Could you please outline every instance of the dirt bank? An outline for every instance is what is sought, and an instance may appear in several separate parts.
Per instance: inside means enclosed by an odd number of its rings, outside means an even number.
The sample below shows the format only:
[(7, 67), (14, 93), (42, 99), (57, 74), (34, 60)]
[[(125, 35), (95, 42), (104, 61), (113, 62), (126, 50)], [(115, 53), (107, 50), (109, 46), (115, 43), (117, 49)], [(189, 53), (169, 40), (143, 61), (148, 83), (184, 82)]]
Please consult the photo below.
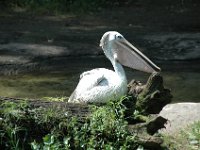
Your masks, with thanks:
[(181, 60), (200, 59), (200, 28), (199, 9), (200, 3), (197, 1), (188, 2), (184, 1), (177, 2), (169, 1), (162, 3), (156, 0), (152, 2), (148, 1), (139, 0), (130, 6), (109, 9), (83, 15), (68, 14), (55, 16), (43, 15), (35, 15), (31, 13), (23, 12), (0, 12), (0, 64), (1, 66), (0, 73), (11, 72), (16, 72), (16, 67), (18, 72), (22, 71), (28, 72), (35, 69), (48, 67), (47, 60), (54, 58), (58, 61), (64, 57), (92, 55), (97, 56), (102, 54), (102, 52), (98, 46), (99, 45), (99, 41), (103, 33), (110, 30), (116, 30), (123, 34), (126, 38), (137, 46), (146, 54), (153, 59), (168, 60)]

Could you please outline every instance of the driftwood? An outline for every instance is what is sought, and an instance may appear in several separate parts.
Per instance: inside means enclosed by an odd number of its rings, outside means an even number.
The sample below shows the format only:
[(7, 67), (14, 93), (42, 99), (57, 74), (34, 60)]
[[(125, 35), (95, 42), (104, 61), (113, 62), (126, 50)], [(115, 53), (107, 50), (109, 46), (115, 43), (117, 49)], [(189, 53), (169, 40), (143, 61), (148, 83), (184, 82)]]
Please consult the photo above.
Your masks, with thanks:
[(172, 96), (169, 89), (164, 88), (163, 83), (163, 78), (157, 73), (153, 73), (149, 78), (146, 84), (147, 85), (144, 85), (141, 83), (137, 81), (133, 80), (129, 83), (128, 88), (129, 86), (129, 92), (128, 94), (134, 97), (135, 97), (136, 101), (135, 108), (145, 114), (156, 114), (160, 112), (165, 105), (171, 102)]
[[(127, 108), (127, 111), (125, 113), (127, 119), (132, 115), (135, 110), (140, 110), (138, 111), (142, 112), (140, 116), (148, 114), (157, 113), (161, 110), (163, 106), (170, 102), (172, 97), (169, 90), (163, 87), (163, 82), (162, 77), (158, 74), (152, 74), (149, 78), (146, 85), (144, 85), (136, 81), (132, 81), (128, 86), (129, 90), (128, 94), (132, 97), (126, 102), (125, 100), (124, 104)], [(141, 117), (133, 119), (127, 120), (129, 123), (129, 130), (132, 134), (132, 132), (137, 133), (137, 138), (138, 142), (148, 148), (152, 148), (159, 149), (159, 148), (163, 141), (160, 137), (152, 136), (161, 128), (163, 128), (167, 120), (159, 116), (154, 115), (153, 117)], [(68, 117), (72, 116), (76, 116), (82, 120), (90, 115), (91, 111), (90, 107), (91, 105), (86, 104), (72, 103), (52, 101), (47, 101), (36, 99), (28, 99), (24, 100), (16, 98), (0, 97), (0, 104), (3, 104), (5, 102), (21, 103), (21, 101), (25, 101), (28, 105), (29, 109), (28, 110), (31, 114), (31, 110), (40, 108), (47, 109), (51, 108), (55, 110), (66, 112)], [(24, 114), (28, 115), (27, 114), (27, 110), (22, 110)], [(0, 109), (4, 109), (1, 106)], [(97, 104), (100, 106), (101, 104)]]

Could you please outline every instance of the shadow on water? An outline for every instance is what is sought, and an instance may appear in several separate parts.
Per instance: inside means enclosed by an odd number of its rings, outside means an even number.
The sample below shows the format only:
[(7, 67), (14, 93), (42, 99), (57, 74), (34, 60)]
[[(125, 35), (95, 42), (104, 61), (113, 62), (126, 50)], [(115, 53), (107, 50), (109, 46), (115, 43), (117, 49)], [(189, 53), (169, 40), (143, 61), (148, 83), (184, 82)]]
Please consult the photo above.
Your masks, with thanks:
[[(103, 67), (112, 69), (110, 62), (104, 57), (80, 57), (78, 58), (68, 58), (66, 61), (66, 65), (62, 68), (57, 67), (52, 70), (32, 73), (28, 74), (8, 76), (1, 76), (0, 81), (0, 95), (3, 96), (15, 97), (28, 98), (56, 97), (69, 96), (75, 87), (78, 82), (80, 74), (84, 71), (90, 70), (94, 68), (98, 68)], [(200, 83), (200, 71), (199, 60), (194, 61), (168, 61), (156, 62), (162, 69), (162, 74), (164, 81), (165, 86), (171, 89), (173, 96), (174, 94), (173, 102), (180, 102), (187, 101), (200, 102), (200, 88), (198, 84)], [(126, 73), (129, 81), (133, 79), (139, 80), (145, 83), (148, 78), (149, 74), (141, 72), (126, 68)]]

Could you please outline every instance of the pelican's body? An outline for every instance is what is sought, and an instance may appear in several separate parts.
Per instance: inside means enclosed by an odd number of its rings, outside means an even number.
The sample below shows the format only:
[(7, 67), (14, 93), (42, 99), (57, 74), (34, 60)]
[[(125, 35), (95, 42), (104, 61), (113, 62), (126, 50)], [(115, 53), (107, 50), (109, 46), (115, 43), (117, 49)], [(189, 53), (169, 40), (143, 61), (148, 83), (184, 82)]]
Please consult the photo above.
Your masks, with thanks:
[[(105, 32), (100, 42), (100, 46), (101, 46), (106, 56), (111, 62), (115, 71), (103, 68), (94, 69), (90, 71), (85, 72), (80, 75), (80, 80), (76, 88), (70, 97), (68, 102), (106, 102), (109, 100), (118, 99), (123, 96), (127, 94), (127, 81), (125, 73), (123, 68), (121, 64), (136, 69), (148, 72), (152, 72), (159, 68), (152, 63), (149, 59), (136, 49), (127, 41), (125, 39), (122, 35), (115, 31)], [(127, 48), (136, 50), (136, 53), (129, 50), (127, 52), (126, 49)]]
[(97, 68), (99, 69), (94, 69), (90, 71), (84, 72), (81, 76), (79, 83), (76, 89), (70, 98), (70, 99), (74, 99), (75, 101), (82, 102), (105, 102), (112, 99), (117, 99), (126, 94), (127, 92), (127, 82), (126, 78), (123, 78), (121, 77), (115, 72), (114, 71), (103, 68)]

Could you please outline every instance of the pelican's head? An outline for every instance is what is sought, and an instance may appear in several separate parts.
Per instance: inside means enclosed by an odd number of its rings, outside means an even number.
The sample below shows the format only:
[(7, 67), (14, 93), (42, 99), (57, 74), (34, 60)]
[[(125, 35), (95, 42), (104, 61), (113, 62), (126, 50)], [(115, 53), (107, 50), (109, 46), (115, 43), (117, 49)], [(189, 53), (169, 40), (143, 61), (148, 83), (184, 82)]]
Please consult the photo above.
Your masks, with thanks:
[(108, 31), (110, 32), (106, 32), (102, 37), (100, 41), (100, 45), (102, 48), (105, 54), (110, 60), (111, 61), (116, 61), (125, 66), (138, 70), (151, 73), (160, 71), (160, 68), (158, 67), (142, 53), (135, 47), (129, 42), (119, 33), (115, 31)]
[(113, 43), (117, 41), (118, 40), (122, 39), (123, 37), (121, 34), (115, 31), (109, 31), (105, 33), (102, 37), (100, 41), (100, 42), (99, 46), (102, 47), (103, 50), (106, 56), (112, 61), (114, 58), (115, 57), (113, 51), (112, 52), (114, 45)]
[(105, 33), (104, 34), (101, 39), (100, 42), (100, 46), (104, 49), (108, 47), (106, 46), (110, 45), (108, 44), (116, 40), (121, 39), (124, 37), (119, 33), (115, 31), (109, 31)]

